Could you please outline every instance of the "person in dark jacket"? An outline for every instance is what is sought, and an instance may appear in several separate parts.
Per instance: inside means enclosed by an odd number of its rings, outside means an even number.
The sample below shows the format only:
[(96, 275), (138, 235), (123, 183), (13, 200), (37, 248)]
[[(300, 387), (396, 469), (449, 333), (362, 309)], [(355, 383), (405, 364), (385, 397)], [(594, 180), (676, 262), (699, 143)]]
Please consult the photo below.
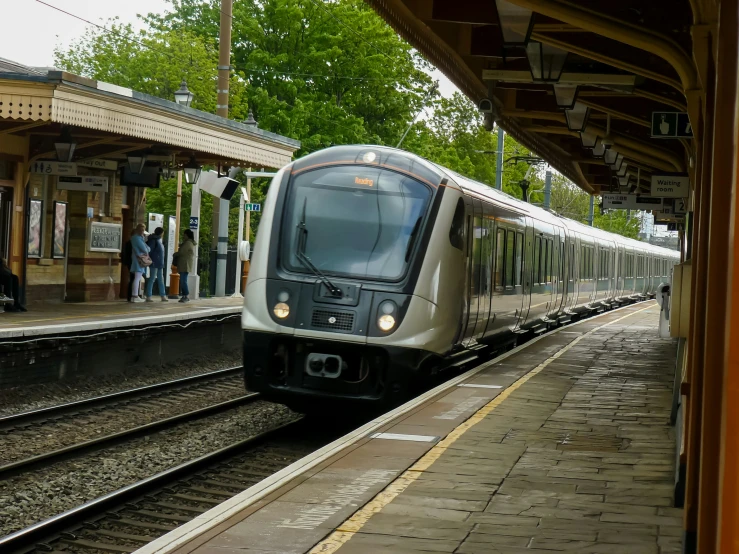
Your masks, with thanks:
[[(122, 264), (128, 268), (129, 272), (129, 277), (127, 295), (127, 301), (131, 303), (132, 299), (133, 284), (135, 279), (135, 275), (132, 268), (133, 264), (132, 260), (133, 254), (132, 244), (130, 238), (124, 245), (122, 256)], [(131, 238), (136, 233), (135, 229), (131, 231)]]
[(5, 304), (5, 311), (14, 312), (26, 312), (27, 310), (20, 302), (19, 280), (17, 276), (13, 274), (5, 259), (0, 258), (0, 287), (2, 287), (4, 296), (9, 297), (13, 300), (13, 304)]
[(162, 302), (167, 302), (168, 298), (166, 294), (163, 270), (165, 266), (165, 250), (162, 241), (162, 236), (164, 231), (162, 227), (157, 227), (153, 234), (148, 236), (147, 245), (150, 249), (149, 255), (153, 263), (149, 266), (150, 272), (150, 276), (146, 283), (146, 302), (153, 302), (152, 295), (154, 281), (158, 281), (158, 288)]

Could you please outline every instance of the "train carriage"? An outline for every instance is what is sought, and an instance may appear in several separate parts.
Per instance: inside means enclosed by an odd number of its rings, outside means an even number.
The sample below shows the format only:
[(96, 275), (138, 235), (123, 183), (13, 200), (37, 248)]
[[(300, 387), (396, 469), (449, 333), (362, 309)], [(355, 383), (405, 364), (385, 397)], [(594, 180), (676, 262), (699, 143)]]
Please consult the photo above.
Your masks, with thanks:
[(671, 267), (679, 261), (678, 253), (596, 229), (543, 210), (404, 151), (378, 146), (338, 146), (314, 153), (283, 168), (273, 179), (266, 198), (245, 295), (243, 315), (245, 377), (248, 388), (304, 409), (330, 401), (382, 403), (401, 397), (415, 380), (442, 367), (467, 351), (515, 342), (520, 335), (537, 333), (580, 316), (654, 295), (658, 284), (669, 280)]

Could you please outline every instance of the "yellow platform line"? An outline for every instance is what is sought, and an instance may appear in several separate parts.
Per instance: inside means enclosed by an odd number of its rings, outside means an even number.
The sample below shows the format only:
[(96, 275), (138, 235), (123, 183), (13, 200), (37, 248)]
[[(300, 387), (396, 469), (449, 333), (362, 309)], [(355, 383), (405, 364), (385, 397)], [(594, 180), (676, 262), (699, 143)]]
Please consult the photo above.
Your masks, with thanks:
[(600, 330), (655, 306), (648, 306), (593, 329), (578, 337), (504, 390), (500, 394), (452, 431), (412, 466), (342, 524), (330, 535), (311, 549), (308, 554), (332, 554), (337, 551), (357, 533), (358, 533), (374, 514), (378, 513), (409, 486), (441, 456), (444, 452), (470, 429), (481, 421), (520, 387), (584, 339)]

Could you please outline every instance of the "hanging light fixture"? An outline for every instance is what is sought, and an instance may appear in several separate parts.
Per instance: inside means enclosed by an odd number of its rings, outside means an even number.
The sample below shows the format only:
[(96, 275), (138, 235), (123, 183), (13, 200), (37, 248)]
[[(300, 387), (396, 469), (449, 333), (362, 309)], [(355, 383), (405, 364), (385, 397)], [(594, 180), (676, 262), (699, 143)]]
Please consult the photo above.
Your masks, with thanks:
[(69, 127), (65, 126), (62, 130), (60, 136), (54, 144), (58, 161), (63, 162), (70, 162), (73, 158), (74, 152), (77, 145), (72, 138)]
[[(614, 172), (618, 172), (622, 166), (624, 161), (624, 158), (622, 154), (616, 153), (612, 150), (607, 150), (605, 158), (606, 164), (610, 166), (610, 167)], [(615, 154), (609, 157), (608, 153), (613, 152)], [(609, 158), (610, 159), (614, 160), (609, 162)]]
[(186, 182), (189, 184), (193, 184), (197, 182), (200, 176), (202, 167), (199, 165), (194, 156), (191, 157), (187, 164), (183, 168)]
[(533, 11), (520, 7), (506, 0), (495, 0), (498, 14), (498, 18), (503, 39), (504, 47), (509, 47), (524, 46), (528, 43), (533, 27)]
[(557, 107), (565, 110), (574, 108), (576, 100), (578, 87), (576, 85), (554, 84), (553, 86), (555, 99), (557, 104)]
[(194, 95), (187, 87), (186, 81), (183, 79), (180, 86), (180, 89), (174, 92), (175, 101), (181, 106), (190, 107), (192, 102), (194, 98)]
[(147, 159), (146, 155), (143, 153), (134, 153), (127, 155), (127, 158), (130, 172), (133, 174), (140, 174), (143, 172)]
[(589, 114), (589, 108), (577, 101), (573, 109), (567, 110), (565, 112), (567, 126), (570, 131), (583, 132), (586, 127)]
[(536, 82), (558, 82), (562, 74), (565, 63), (568, 55), (567, 51), (536, 41), (530, 41), (526, 46), (526, 53), (529, 63), (533, 81)]
[(587, 132), (581, 132), (580, 137), (583, 148), (593, 148), (599, 143), (600, 139), (595, 133)]
[(602, 142), (598, 142), (594, 148), (593, 146), (592, 152), (593, 156), (597, 159), (602, 159), (604, 156), (606, 150), (605, 147)]
[(624, 163), (623, 163), (619, 169), (617, 170), (616, 175), (619, 177), (623, 177), (627, 174), (628, 164)]
[(168, 163), (163, 163), (160, 170), (162, 177), (164, 180), (168, 180), (174, 176), (175, 172), (174, 168)]

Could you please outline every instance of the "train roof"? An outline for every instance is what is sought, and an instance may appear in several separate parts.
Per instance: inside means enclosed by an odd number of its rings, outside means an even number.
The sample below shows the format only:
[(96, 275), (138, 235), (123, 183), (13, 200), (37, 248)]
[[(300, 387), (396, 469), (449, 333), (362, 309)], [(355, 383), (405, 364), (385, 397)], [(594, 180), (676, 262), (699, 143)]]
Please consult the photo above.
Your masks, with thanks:
[(680, 256), (678, 252), (626, 237), (584, 224), (536, 206), (518, 199), (487, 184), (466, 177), (454, 171), (409, 152), (385, 146), (371, 145), (345, 145), (327, 148), (294, 161), (294, 171), (326, 163), (336, 163), (337, 159), (344, 160), (348, 163), (360, 163), (359, 156), (369, 151), (384, 154), (384, 161), (377, 160), (382, 164), (392, 161), (389, 165), (397, 165), (400, 159), (404, 160), (408, 170), (420, 173), (426, 177), (431, 173), (435, 174), (438, 183), (445, 177), (457, 184), (464, 193), (481, 197), (493, 202), (505, 205), (511, 209), (551, 225), (564, 226), (569, 230), (599, 239), (617, 242), (628, 248), (634, 248), (675, 258)]

